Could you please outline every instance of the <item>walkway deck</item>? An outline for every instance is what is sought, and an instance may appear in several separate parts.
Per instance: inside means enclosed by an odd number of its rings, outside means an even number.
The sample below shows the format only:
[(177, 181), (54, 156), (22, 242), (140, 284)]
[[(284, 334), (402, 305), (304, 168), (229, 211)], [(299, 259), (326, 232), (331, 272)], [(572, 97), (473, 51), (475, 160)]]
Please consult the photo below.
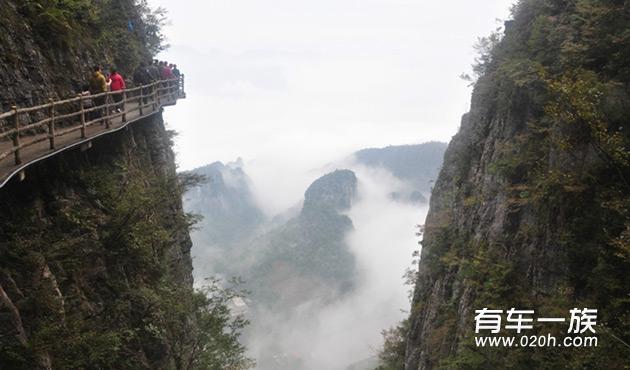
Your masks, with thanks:
[[(14, 109), (13, 114), (7, 113), (0, 115), (0, 129), (5, 128), (0, 133), (0, 188), (4, 186), (10, 179), (24, 171), (28, 166), (51, 157), (59, 153), (78, 146), (86, 144), (97, 138), (120, 130), (132, 123), (160, 112), (164, 106), (174, 105), (178, 99), (185, 97), (181, 83), (165, 81), (128, 90), (125, 94), (124, 110), (119, 113), (114, 113), (114, 104), (110, 98), (114, 93), (108, 93), (102, 94), (106, 102), (102, 107), (85, 108), (83, 103), (91, 97), (80, 97), (59, 102), (52, 102), (42, 106), (20, 110)], [(44, 109), (51, 111), (51, 117), (32, 123), (27, 121), (23, 123), (18, 121), (25, 115), (31, 116), (33, 112)], [(59, 115), (58, 121), (63, 123), (60, 128), (56, 126), (55, 107), (63, 104), (70, 104), (81, 107), (64, 115)], [(88, 116), (97, 110), (108, 110), (111, 114), (86, 122)], [(14, 128), (7, 130), (7, 125), (5, 121), (12, 121)], [(16, 131), (19, 138), (16, 142)], [(66, 122), (69, 118), (73, 122)], [(142, 100), (146, 103), (141, 106)], [(14, 122), (17, 116), (18, 122)]]

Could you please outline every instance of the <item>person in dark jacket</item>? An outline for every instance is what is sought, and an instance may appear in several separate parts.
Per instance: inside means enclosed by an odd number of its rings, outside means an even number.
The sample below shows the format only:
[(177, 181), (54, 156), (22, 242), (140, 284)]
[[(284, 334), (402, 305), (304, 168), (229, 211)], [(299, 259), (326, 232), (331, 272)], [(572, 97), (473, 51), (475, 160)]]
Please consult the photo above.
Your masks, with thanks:
[(135, 86), (140, 86), (148, 84), (150, 80), (149, 74), (144, 62), (140, 62), (138, 67), (136, 69), (133, 74), (133, 81)]
[(160, 80), (160, 69), (159, 65), (158, 60), (154, 60), (152, 64), (150, 63), (149, 67), (148, 68), (148, 72), (150, 76), (151, 80), (151, 82), (155, 82)]
[[(136, 87), (137, 87), (149, 84), (151, 81), (151, 77), (146, 66), (145, 66), (144, 62), (140, 62), (139, 66), (135, 71), (133, 75), (133, 81)], [(141, 91), (143, 96), (149, 93), (149, 88), (142, 88)], [(145, 105), (149, 98), (145, 96), (142, 100)]]

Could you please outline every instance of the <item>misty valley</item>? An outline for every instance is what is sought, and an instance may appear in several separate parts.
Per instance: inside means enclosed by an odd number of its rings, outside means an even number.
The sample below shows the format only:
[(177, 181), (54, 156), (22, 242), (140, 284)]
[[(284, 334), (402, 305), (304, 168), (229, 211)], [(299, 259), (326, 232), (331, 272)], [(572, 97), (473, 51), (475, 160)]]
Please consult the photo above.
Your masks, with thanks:
[(363, 0), (359, 1), (231, 0), (0, 0), (0, 370), (431, 370), (630, 369), (630, 0)]
[[(184, 195), (184, 208), (202, 217), (191, 236), (195, 282), (200, 285), (209, 277), (219, 277), (227, 286), (247, 292), (232, 299), (229, 305), (232, 315), (242, 315), (251, 322), (241, 338), (260, 369), (369, 369), (378, 365), (378, 350), (382, 345), (381, 331), (394, 325), (403, 318), (410, 290), (403, 278), (414, 250), (419, 249), (415, 226), (426, 214), (431, 187), (438, 174), (446, 143), (423, 144), (362, 150), (321, 168), (313, 169), (304, 176), (316, 177), (293, 206), (277, 214), (269, 214), (256, 199), (266, 195), (256, 191), (256, 185), (247, 174), (247, 166), (242, 159), (226, 164), (218, 162), (190, 171), (204, 179)], [(289, 178), (278, 178), (282, 182), (293, 181)]]

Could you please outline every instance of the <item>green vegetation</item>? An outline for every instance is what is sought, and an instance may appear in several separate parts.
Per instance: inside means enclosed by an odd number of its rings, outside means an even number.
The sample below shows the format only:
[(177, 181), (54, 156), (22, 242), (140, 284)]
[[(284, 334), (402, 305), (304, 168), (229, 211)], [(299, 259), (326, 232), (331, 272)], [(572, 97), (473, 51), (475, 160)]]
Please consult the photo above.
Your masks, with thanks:
[[(627, 288), (630, 284), (630, 135), (628, 130), (630, 111), (630, 8), (629, 2), (606, 0), (522, 0), (513, 8), (513, 20), (506, 22), (505, 36), (493, 35), (481, 41), (478, 48), (481, 53), (473, 70), (477, 73), (470, 117), (475, 122), (451, 151), (456, 152), (441, 176), (443, 181), (438, 208), (432, 210), (431, 222), (427, 227), (422, 264), (425, 271), (417, 281), (419, 287), (411, 314), (426, 314), (422, 307), (440, 304), (430, 337), (424, 339), (430, 348), (430, 360), (437, 368), (454, 369), (519, 368), (624, 368), (630, 353), (630, 321)], [(541, 315), (566, 317), (570, 307), (598, 308), (597, 332), (600, 339), (598, 347), (565, 349), (547, 348), (477, 348), (473, 341), (472, 326), (466, 327), (463, 335), (453, 335), (463, 327), (453, 320), (452, 307), (468, 307), (466, 323), (473, 323), (473, 309), (484, 307), (507, 309), (512, 307), (534, 309)], [(449, 286), (443, 289), (466, 289), (467, 293), (447, 295), (438, 302), (431, 302), (435, 281)], [(505, 223), (498, 237), (483, 214), (497, 212), (498, 204), (505, 208), (505, 215), (494, 215)], [(476, 178), (482, 150), (494, 150), (491, 161), (481, 160), (486, 165), (484, 185)], [(566, 327), (544, 326), (539, 334), (566, 335)], [(463, 299), (471, 299), (471, 304), (460, 305)]]
[(192, 337), (189, 369), (229, 369), (233, 370), (248, 369), (255, 366), (255, 362), (244, 355), (244, 348), (239, 341), (241, 331), (249, 323), (239, 316), (233, 318), (228, 306), (229, 301), (236, 297), (242, 297), (244, 293), (230, 288), (220, 288), (224, 283), (218, 280), (211, 280), (211, 284), (205, 287), (195, 294), (195, 325), (192, 333), (180, 333), (183, 337), (188, 336)]
[[(245, 369), (252, 365), (238, 341), (240, 331), (247, 322), (231, 315), (226, 303), (239, 293), (232, 289), (223, 289), (216, 280), (200, 291), (193, 291), (186, 252), (188, 232), (195, 218), (182, 213), (179, 203), (183, 188), (179, 179), (173, 175), (166, 175), (153, 165), (150, 153), (136, 150), (133, 156), (115, 155), (104, 163), (78, 166), (78, 170), (65, 169), (63, 183), (53, 176), (47, 178), (51, 187), (41, 188), (33, 187), (11, 199), (4, 197), (2, 203), (0, 238), (1, 283), (17, 310), (21, 320), (0, 320), (4, 335), (0, 336), (0, 366), (15, 369), (33, 369), (35, 364), (48, 364), (57, 369), (129, 369), (152, 368), (175, 369)], [(25, 340), (15, 340), (22, 329)]]
[(140, 61), (146, 61), (166, 47), (161, 28), (166, 23), (166, 12), (163, 8), (152, 9), (146, 0), (101, 0), (97, 1), (77, 0), (17, 0), (19, 11), (33, 29), (44, 51), (51, 53), (57, 48), (69, 48), (79, 55), (83, 55), (88, 52), (101, 58), (101, 62), (118, 66), (127, 73), (131, 73)]
[(520, 95), (533, 113), (514, 141), (503, 146), (501, 158), (492, 165), (506, 179), (505, 188), (511, 195), (512, 212), (533, 211), (538, 217), (537, 223), (517, 230), (512, 243), (524, 245), (533, 242), (549, 228), (556, 229), (554, 244), (564, 253), (557, 256), (568, 263), (565, 274), (552, 292), (531, 292), (518, 260), (510, 262), (501, 257), (503, 246), (492, 247), (497, 255), (487, 258), (488, 248), (478, 245), (461, 249), (474, 256), (456, 253), (462, 262), (459, 266), (468, 285), (475, 288), (477, 306), (512, 307), (531, 307), (565, 316), (568, 307), (594, 307), (599, 309), (598, 321), (603, 345), (595, 349), (566, 350), (553, 356), (550, 350), (481, 350), (474, 348), (470, 337), (463, 342), (466, 349), (444, 363), (446, 368), (486, 368), (490, 364), (503, 367), (571, 364), (572, 368), (614, 368), (623, 365), (630, 351), (622, 341), (630, 341), (627, 288), (630, 263), (628, 232), (630, 225), (630, 185), (630, 137), (627, 131), (630, 97), (627, 93), (630, 82), (630, 43), (628, 5), (620, 1), (522, 1), (514, 8), (514, 19), (502, 41), (495, 44), (480, 61), (482, 65), (481, 89), (493, 90), (497, 110), (511, 105), (506, 99)]
[[(244, 369), (253, 366), (239, 342), (240, 332), (248, 322), (231, 314), (227, 304), (240, 292), (214, 280), (199, 291), (192, 288), (189, 231), (197, 219), (181, 210), (181, 196), (187, 187), (194, 185), (194, 177), (177, 178), (170, 140), (173, 134), (165, 131), (158, 115), (127, 130), (99, 139), (90, 152), (69, 151), (30, 168), (26, 182), (7, 185), (0, 194), (0, 369)], [(116, 66), (128, 76), (140, 61), (146, 61), (165, 47), (161, 26), (165, 23), (164, 9), (152, 9), (146, 0), (17, 0), (3, 3), (0, 45), (5, 52), (0, 60), (12, 66), (11, 77), (20, 91), (9, 91), (10, 99), (1, 103), (38, 101), (56, 95), (66, 97), (80, 89), (93, 65)]]
[(409, 320), (405, 320), (400, 324), (393, 328), (383, 331), (382, 334), (384, 341), (383, 347), (379, 352), (379, 360), (380, 364), (375, 370), (393, 370), (404, 369), (406, 342), (405, 340), (408, 333)]

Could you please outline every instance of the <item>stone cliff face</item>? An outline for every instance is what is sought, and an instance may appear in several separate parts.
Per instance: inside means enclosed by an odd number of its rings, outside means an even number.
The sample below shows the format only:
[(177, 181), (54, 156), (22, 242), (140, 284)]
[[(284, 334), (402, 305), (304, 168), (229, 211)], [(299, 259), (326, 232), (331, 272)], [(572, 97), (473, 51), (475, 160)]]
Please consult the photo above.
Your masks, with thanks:
[[(52, 63), (45, 55), (49, 53), (40, 47), (30, 26), (23, 19), (18, 10), (17, 2), (2, 0), (0, 4), (0, 35), (0, 85), (2, 89), (0, 107), (3, 112), (9, 110), (12, 104), (16, 104), (20, 106), (31, 106), (45, 103), (48, 98), (65, 98), (69, 97), (81, 88), (80, 81), (89, 69), (89, 65), (95, 63), (94, 56), (87, 53), (83, 55), (75, 55), (71, 53), (59, 53), (53, 57)], [(63, 68), (63, 73), (59, 72)]]
[[(629, 178), (627, 117), (628, 109), (628, 60), (619, 59), (628, 52), (628, 39), (613, 38), (628, 27), (628, 5), (606, 2), (520, 1), (501, 41), (491, 51), (473, 93), (470, 112), (463, 117), (459, 133), (452, 140), (445, 155), (443, 167), (433, 190), (406, 340), (405, 369), (457, 368), (466, 369), (509, 368), (620, 368), (629, 352), (622, 342), (628, 339), (626, 290), (629, 285), (628, 231), (630, 226), (628, 210)], [(598, 325), (599, 347), (586, 349), (512, 348), (481, 348), (473, 345), (475, 310), (485, 307), (496, 309), (534, 309), (539, 317), (570, 317), (569, 310), (575, 307), (599, 308)], [(567, 326), (542, 326), (526, 334), (567, 336)], [(516, 335), (504, 330), (501, 335)]]
[[(73, 149), (28, 167), (25, 181), (13, 180), (0, 190), (0, 369), (101, 369), (182, 368), (191, 354), (188, 334), (194, 326), (194, 315), (189, 230), (190, 220), (182, 210), (180, 182), (177, 177), (170, 132), (165, 129), (161, 114), (156, 114), (115, 133), (94, 140), (92, 149), (84, 152)], [(14, 104), (24, 107), (43, 103), (50, 98), (67, 98), (81, 90), (93, 64), (116, 65), (128, 74), (141, 59), (149, 58), (151, 53), (139, 7), (132, 0), (115, 0), (111, 2), (41, 2), (0, 0), (0, 110), (5, 111)]]
[(74, 150), (42, 162), (29, 169), (24, 182), (12, 182), (0, 191), (0, 292), (4, 298), (0, 311), (0, 326), (4, 334), (0, 340), (0, 365), (16, 368), (74, 368), (84, 363), (93, 366), (143, 368), (173, 368), (177, 361), (178, 347), (186, 338), (168, 334), (169, 313), (161, 310), (168, 308), (169, 293), (192, 291), (192, 266), (187, 221), (183, 213), (170, 140), (159, 115), (133, 124), (130, 128), (95, 141), (93, 148), (85, 152)]
[[(47, 2), (0, 0), (0, 87), (0, 111), (8, 111), (13, 104), (24, 107), (47, 103), (49, 98), (60, 99), (72, 97), (81, 91), (93, 66), (100, 65), (105, 68), (114, 65), (128, 78), (140, 60), (151, 58), (147, 36), (139, 31), (144, 29), (143, 18), (133, 0), (114, 0), (110, 2)], [(133, 31), (128, 29), (128, 21), (134, 25)]]

